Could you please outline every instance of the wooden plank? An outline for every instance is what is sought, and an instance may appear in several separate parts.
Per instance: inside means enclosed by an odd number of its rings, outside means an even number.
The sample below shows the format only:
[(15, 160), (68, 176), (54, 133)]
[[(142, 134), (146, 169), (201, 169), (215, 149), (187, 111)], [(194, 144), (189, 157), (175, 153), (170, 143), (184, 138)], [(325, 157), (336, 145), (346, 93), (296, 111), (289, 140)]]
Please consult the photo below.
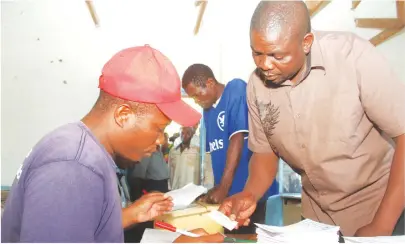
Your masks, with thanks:
[(405, 1), (403, 0), (397, 0), (396, 3), (397, 13), (397, 17), (404, 25), (405, 23)]
[(352, 8), (353, 10), (357, 8), (361, 1), (362, 0), (353, 0), (352, 3)]
[(391, 29), (399, 27), (402, 24), (400, 20), (399, 22), (399, 19), (387, 18), (357, 18), (359, 19), (355, 19), (356, 27), (365, 28), (387, 29)]
[(317, 13), (322, 10), (325, 6), (329, 4), (331, 1), (322, 0), (316, 1), (307, 1), (309, 0), (305, 1), (306, 4), (311, 17), (312, 17)]
[(99, 27), (99, 18), (95, 10), (94, 3), (92, 0), (85, 0), (86, 4), (88, 8), (94, 23), (96, 27)]
[(199, 31), (202, 21), (205, 10), (208, 3), (208, 1), (200, 1), (199, 7), (200, 9), (196, 24), (195, 28), (194, 29), (194, 35), (197, 35)]
[(396, 28), (392, 29), (386, 29), (377, 35), (375, 36), (371, 39), (370, 40), (371, 43), (376, 46), (382, 43), (399, 32), (403, 29), (405, 25), (403, 23), (402, 25)]

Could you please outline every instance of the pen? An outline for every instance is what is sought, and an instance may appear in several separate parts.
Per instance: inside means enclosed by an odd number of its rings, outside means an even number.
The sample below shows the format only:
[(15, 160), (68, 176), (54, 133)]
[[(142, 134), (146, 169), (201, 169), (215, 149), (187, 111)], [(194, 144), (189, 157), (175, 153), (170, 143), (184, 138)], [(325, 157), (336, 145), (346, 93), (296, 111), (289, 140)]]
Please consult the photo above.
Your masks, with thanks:
[(155, 226), (160, 228), (174, 232), (176, 232), (186, 236), (193, 237), (200, 237), (200, 235), (190, 232), (185, 230), (179, 229), (175, 227), (170, 224), (159, 221), (156, 221), (155, 224)]

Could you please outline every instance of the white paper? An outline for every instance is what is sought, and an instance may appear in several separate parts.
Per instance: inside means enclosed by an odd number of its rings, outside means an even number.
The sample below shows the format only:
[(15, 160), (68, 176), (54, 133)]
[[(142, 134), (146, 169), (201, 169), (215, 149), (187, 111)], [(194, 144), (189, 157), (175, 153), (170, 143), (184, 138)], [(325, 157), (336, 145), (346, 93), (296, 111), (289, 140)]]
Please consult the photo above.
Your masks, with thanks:
[(140, 243), (173, 243), (173, 241), (181, 235), (181, 234), (174, 232), (167, 231), (158, 229), (151, 229), (147, 228), (145, 230), (141, 240)]
[(231, 231), (232, 230), (236, 227), (238, 223), (237, 222), (232, 220), (228, 217), (222, 213), (216, 210), (212, 210), (208, 215), (208, 216), (222, 226)]
[(405, 236), (380, 236), (376, 237), (344, 237), (345, 243), (388, 243), (392, 244), (397, 243), (405, 243)]
[(308, 243), (306, 242), (314, 243), (312, 242), (321, 243), (338, 243), (339, 239), (338, 231), (341, 227), (324, 224), (310, 220), (311, 219), (306, 219), (295, 224), (287, 226), (282, 227), (276, 226), (270, 226), (256, 223), (257, 228), (256, 232), (258, 236), (258, 242), (261, 243)]
[(188, 184), (182, 188), (168, 192), (165, 194), (172, 197), (174, 206), (173, 205), (173, 210), (177, 210), (187, 208), (197, 198), (201, 195), (207, 192), (206, 188), (202, 186), (198, 186), (192, 183)]

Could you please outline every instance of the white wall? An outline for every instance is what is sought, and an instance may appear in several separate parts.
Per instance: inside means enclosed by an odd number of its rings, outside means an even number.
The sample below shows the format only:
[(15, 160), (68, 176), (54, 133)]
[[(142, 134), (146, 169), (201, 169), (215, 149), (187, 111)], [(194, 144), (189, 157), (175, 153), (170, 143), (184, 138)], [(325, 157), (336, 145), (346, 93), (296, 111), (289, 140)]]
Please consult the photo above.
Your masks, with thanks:
[[(211, 67), (220, 81), (224, 83), (235, 77), (247, 79), (254, 67), (249, 46), (249, 24), (251, 16), (259, 0), (245, 0), (241, 1), (223, 0), (209, 1), (201, 30), (197, 37), (192, 35), (197, 13), (193, 0), (145, 0), (96, 0), (95, 5), (100, 18), (100, 28), (95, 28), (83, 0), (17, 0), (15, 1), (1, 1), (1, 23), (2, 29), (1, 48), (2, 54), (1, 92), (2, 116), (1, 185), (10, 185), (19, 166), (30, 149), (43, 135), (59, 125), (80, 119), (91, 108), (98, 94), (97, 86), (101, 68), (111, 55), (117, 51), (126, 47), (148, 43), (159, 49), (171, 59), (181, 75), (190, 64), (197, 62), (205, 63)], [(354, 13), (350, 9), (350, 0), (335, 0), (313, 19), (313, 28), (328, 30), (345, 30), (354, 31), (365, 37), (373, 35), (377, 30), (359, 30), (354, 27), (353, 16), (378, 12), (389, 17), (394, 13), (391, 0), (383, 3), (362, 2)], [(405, 32), (379, 46), (398, 73), (405, 81), (404, 56)]]

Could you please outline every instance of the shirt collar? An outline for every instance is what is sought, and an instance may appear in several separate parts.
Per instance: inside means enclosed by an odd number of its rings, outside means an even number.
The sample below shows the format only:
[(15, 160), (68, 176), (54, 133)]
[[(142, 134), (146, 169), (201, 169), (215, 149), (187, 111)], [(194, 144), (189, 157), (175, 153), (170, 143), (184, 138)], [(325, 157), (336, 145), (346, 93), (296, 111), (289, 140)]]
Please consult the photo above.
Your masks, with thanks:
[(317, 35), (319, 35), (315, 32), (313, 32), (314, 36), (314, 41), (311, 48), (310, 58), (311, 70), (314, 69), (320, 69), (324, 71), (325, 73), (325, 70), (322, 52), (320, 46)]
[(284, 85), (291, 86), (297, 86), (307, 78), (313, 70), (322, 70), (324, 75), (326, 74), (323, 57), (318, 38), (318, 33), (315, 31), (311, 31), (314, 35), (314, 39), (309, 56), (309, 64), (310, 68), (306, 75), (303, 79), (298, 81), (294, 84), (290, 81), (291, 80), (286, 81)]
[(217, 103), (215, 103), (211, 106), (214, 108), (216, 108), (220, 101), (221, 101), (222, 95), (221, 96), (216, 102)]

